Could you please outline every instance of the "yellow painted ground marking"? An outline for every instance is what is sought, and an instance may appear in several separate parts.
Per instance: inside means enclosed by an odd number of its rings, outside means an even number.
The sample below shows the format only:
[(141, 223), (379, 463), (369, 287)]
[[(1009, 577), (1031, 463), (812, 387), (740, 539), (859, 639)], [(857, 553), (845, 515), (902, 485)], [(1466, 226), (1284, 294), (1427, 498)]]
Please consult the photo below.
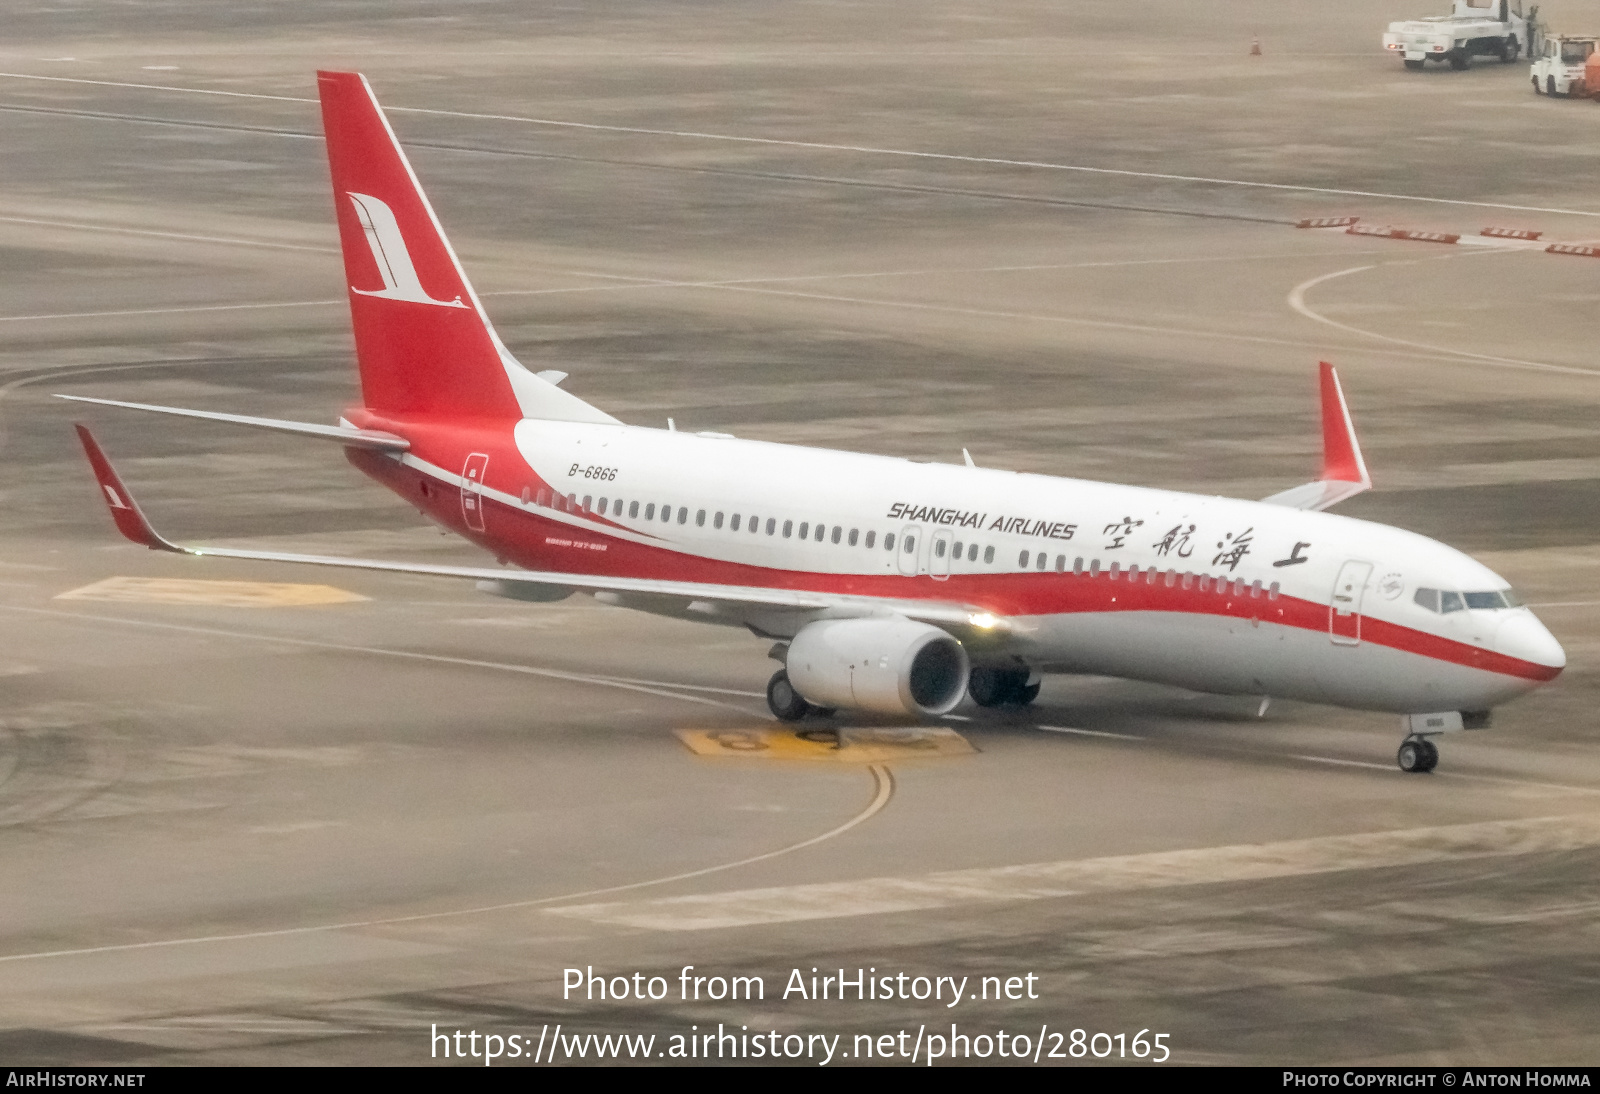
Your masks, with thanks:
[(930, 727), (810, 728), (802, 729), (757, 727), (715, 730), (677, 730), (676, 735), (695, 755), (873, 764), (905, 760), (971, 754), (977, 751), (964, 737), (945, 727)]
[(60, 594), (55, 599), (222, 606), (229, 607), (278, 607), (334, 604), (369, 600), (364, 596), (327, 585), (186, 579), (148, 578), (117, 576)]

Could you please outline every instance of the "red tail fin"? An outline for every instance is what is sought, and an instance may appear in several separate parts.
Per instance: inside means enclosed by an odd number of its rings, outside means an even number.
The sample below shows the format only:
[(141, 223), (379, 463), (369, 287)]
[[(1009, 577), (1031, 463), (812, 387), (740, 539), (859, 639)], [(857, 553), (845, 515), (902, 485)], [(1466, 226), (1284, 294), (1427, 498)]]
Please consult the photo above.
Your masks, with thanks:
[(318, 72), (318, 82), (364, 400), (368, 407), (381, 413), (516, 419), (523, 415), (493, 330), (365, 78), (358, 73)]

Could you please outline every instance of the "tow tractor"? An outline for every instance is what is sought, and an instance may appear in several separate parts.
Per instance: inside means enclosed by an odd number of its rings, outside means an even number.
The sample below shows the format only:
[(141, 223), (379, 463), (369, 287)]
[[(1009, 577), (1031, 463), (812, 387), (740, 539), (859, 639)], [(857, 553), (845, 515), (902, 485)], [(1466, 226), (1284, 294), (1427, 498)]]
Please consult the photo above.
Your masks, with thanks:
[(1535, 92), (1553, 96), (1586, 97), (1600, 96), (1600, 58), (1595, 57), (1600, 44), (1600, 38), (1592, 36), (1562, 36), (1546, 37), (1542, 54), (1535, 59), (1531, 67), (1531, 81)]
[(1529, 42), (1535, 8), (1525, 17), (1519, 0), (1516, 10), (1510, 10), (1510, 0), (1453, 0), (1452, 14), (1391, 23), (1383, 38), (1384, 49), (1402, 56), (1406, 69), (1421, 70), (1428, 61), (1449, 63), (1452, 69), (1467, 69), (1473, 56), (1495, 56), (1503, 63), (1513, 63)]

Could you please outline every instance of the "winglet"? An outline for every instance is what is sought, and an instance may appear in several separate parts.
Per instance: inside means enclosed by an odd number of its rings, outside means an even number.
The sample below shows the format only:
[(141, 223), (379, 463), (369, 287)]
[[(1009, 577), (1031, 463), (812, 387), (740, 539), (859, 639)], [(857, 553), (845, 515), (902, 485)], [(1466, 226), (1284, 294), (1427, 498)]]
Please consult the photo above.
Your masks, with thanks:
[(1371, 483), (1336, 372), (1329, 362), (1321, 362), (1319, 376), (1323, 446), (1321, 471), (1317, 480), (1265, 498), (1266, 503), (1307, 510), (1324, 510), (1341, 501), (1370, 489)]
[(73, 423), (117, 528), (127, 539), (154, 550), (185, 553), (184, 549), (170, 542), (156, 533), (142, 513), (103, 451), (87, 427), (81, 423)]
[(1320, 363), (1320, 386), (1323, 439), (1323, 459), (1320, 480), (1362, 484), (1363, 489), (1370, 488), (1371, 484), (1347, 405), (1334, 367), (1325, 361)]

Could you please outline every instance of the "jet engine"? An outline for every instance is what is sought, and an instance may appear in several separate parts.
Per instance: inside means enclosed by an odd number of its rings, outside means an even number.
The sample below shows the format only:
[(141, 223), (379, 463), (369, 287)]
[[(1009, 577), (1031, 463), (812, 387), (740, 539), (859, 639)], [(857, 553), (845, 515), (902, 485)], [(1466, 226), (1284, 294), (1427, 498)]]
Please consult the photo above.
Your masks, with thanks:
[(818, 707), (856, 709), (899, 714), (938, 715), (952, 710), (963, 698), (970, 669), (968, 655), (959, 641), (937, 627), (903, 618), (826, 619), (808, 624), (795, 635), (787, 652), (786, 669), (790, 683), (805, 700)]

